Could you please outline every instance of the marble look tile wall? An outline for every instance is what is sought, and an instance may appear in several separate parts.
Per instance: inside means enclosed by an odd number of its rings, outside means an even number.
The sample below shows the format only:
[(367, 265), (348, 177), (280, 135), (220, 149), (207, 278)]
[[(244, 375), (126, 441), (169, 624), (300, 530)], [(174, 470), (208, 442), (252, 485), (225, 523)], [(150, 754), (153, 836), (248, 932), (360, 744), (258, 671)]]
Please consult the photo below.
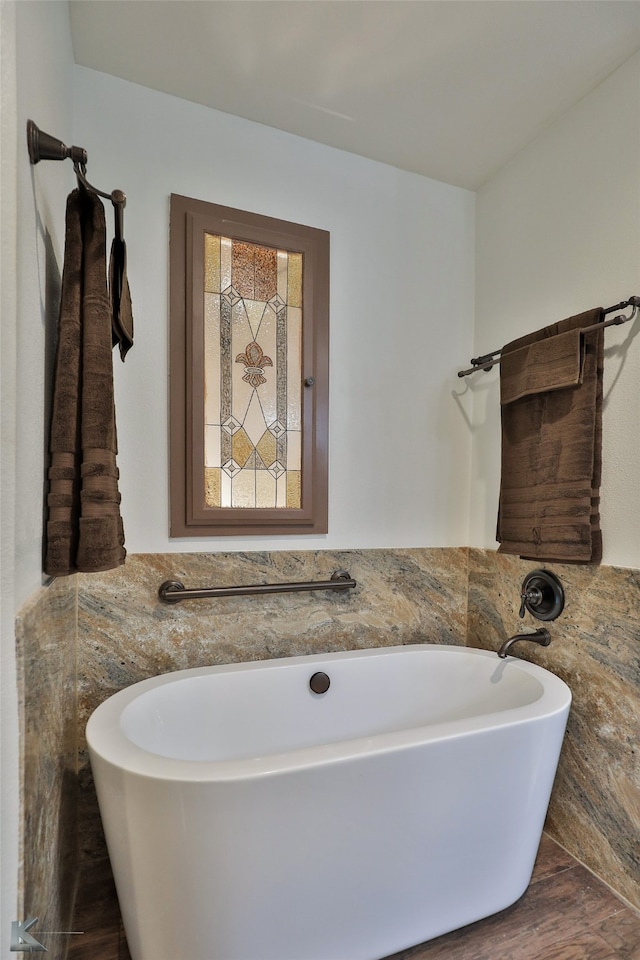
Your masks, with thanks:
[[(546, 827), (553, 837), (636, 907), (640, 908), (640, 570), (575, 565), (548, 564), (548, 568), (559, 576), (566, 593), (565, 609), (558, 619), (548, 625), (553, 640), (547, 649), (520, 642), (514, 654), (540, 664), (563, 678), (573, 692), (573, 701)], [(469, 561), (468, 645), (496, 650), (507, 636), (543, 625), (527, 612), (523, 621), (518, 618), (521, 584), (526, 573), (546, 565), (486, 551), (471, 549)]]
[[(330, 551), (251, 553), (135, 555), (128, 558), (125, 566), (106, 574), (79, 575), (79, 720), (82, 730), (90, 712), (110, 694), (135, 681), (171, 670), (204, 665), (424, 641), (464, 644), (466, 628), (467, 549), (410, 549), (404, 550)], [(178, 579), (187, 587), (329, 579), (337, 569), (347, 569), (358, 584), (354, 590), (339, 592), (325, 591), (209, 599), (168, 605), (159, 601), (157, 591), (163, 580)]]
[[(16, 626), (20, 679), (24, 825), (22, 899), (23, 915), (39, 916), (38, 929), (85, 929), (87, 936), (47, 944), (55, 960), (71, 957), (127, 960), (86, 751), (84, 728), (91, 710), (112, 693), (147, 676), (191, 666), (422, 641), (462, 644), (497, 649), (506, 636), (540, 626), (533, 617), (518, 618), (520, 587), (525, 574), (539, 565), (485, 550), (441, 549), (205, 554), (132, 555), (118, 571), (60, 579), (42, 591), (20, 611)], [(633, 904), (640, 908), (640, 765), (637, 742), (640, 717), (640, 570), (553, 565), (567, 592), (565, 611), (550, 627), (553, 642), (548, 649), (519, 644), (517, 654), (544, 665), (570, 683), (574, 699), (547, 824), (550, 834)], [(168, 607), (157, 599), (157, 587), (166, 579), (180, 579), (187, 586), (325, 579), (343, 567), (359, 582), (355, 590), (201, 600)], [(69, 920), (76, 885), (79, 890), (74, 923)]]
[(70, 931), (77, 874), (76, 774), (77, 752), (76, 680), (76, 577), (59, 579), (39, 591), (21, 609), (16, 621), (16, 635), (20, 723), (22, 832), (21, 873), (19, 885), (20, 917), (38, 917), (38, 926), (32, 932), (45, 945), (52, 960), (60, 960), (65, 956), (69, 937), (56, 934), (39, 935), (38, 931)]

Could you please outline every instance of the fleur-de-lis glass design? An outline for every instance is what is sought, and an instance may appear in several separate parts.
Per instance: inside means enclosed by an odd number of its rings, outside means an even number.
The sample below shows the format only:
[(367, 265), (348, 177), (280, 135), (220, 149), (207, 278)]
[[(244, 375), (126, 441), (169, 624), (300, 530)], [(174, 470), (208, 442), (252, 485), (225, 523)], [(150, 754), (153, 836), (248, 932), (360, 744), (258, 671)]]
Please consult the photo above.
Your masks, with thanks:
[(236, 363), (242, 363), (246, 368), (245, 374), (242, 378), (243, 381), (249, 383), (254, 389), (267, 382), (263, 374), (263, 368), (266, 366), (273, 366), (272, 359), (264, 354), (262, 349), (257, 342), (253, 341), (246, 346), (244, 353), (239, 354), (236, 358)]

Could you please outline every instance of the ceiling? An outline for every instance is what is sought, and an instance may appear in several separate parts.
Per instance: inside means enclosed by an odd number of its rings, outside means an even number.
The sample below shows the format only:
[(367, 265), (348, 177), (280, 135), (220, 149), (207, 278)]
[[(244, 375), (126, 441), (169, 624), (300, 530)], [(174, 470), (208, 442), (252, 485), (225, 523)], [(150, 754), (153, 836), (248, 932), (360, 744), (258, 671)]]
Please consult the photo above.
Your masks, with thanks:
[(587, 94), (640, 48), (640, 0), (194, 0), (70, 0), (70, 11), (74, 56), (78, 64), (359, 155), (469, 189), (475, 189), (571, 106)]

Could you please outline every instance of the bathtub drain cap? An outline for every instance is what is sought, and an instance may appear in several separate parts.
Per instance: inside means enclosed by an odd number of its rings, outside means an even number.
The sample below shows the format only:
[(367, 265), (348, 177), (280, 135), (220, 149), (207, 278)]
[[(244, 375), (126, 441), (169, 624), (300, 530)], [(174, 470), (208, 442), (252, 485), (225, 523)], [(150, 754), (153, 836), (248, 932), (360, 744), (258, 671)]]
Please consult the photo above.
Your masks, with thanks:
[(323, 672), (316, 672), (310, 677), (309, 686), (313, 693), (318, 694), (324, 694), (329, 688), (331, 682), (329, 676)]

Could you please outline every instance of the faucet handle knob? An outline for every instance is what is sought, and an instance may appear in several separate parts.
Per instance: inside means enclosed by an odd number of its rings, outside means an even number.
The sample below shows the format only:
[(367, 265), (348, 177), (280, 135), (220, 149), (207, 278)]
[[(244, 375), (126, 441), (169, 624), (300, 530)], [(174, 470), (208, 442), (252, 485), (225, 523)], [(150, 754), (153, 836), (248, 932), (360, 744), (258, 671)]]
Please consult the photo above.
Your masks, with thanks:
[(519, 614), (519, 618), (524, 618), (525, 613), (525, 609), (537, 608), (543, 600), (543, 592), (536, 586), (530, 587), (528, 590), (524, 584), (523, 585), (521, 596), (521, 604)]
[(521, 594), (521, 604), (519, 612), (519, 616), (521, 619), (524, 618), (526, 607), (526, 603), (528, 598), (527, 593), (523, 591)]

